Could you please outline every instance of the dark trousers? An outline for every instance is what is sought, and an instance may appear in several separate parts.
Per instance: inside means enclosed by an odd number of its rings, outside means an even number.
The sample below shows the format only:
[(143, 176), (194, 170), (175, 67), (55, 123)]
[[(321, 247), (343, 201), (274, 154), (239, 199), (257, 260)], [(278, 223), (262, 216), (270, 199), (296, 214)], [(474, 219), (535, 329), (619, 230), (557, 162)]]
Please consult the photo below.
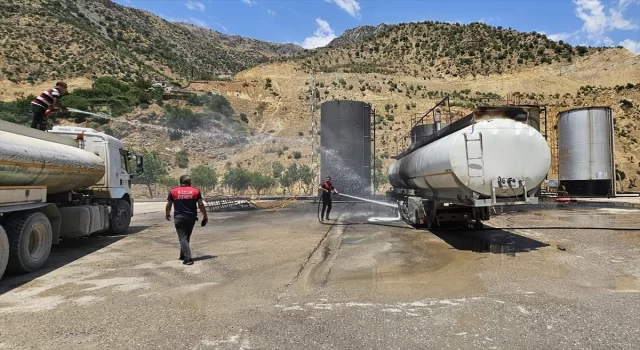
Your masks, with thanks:
[(189, 243), (190, 245), (190, 238), (194, 228), (197, 218), (193, 217), (183, 217), (179, 216), (174, 218), (174, 224), (176, 229), (180, 244), (180, 257), (184, 259), (192, 259)]
[(32, 109), (32, 119), (31, 128), (42, 130), (46, 129), (44, 125), (43, 124), (44, 115), (46, 111), (47, 110), (43, 107), (32, 103), (31, 105)]
[(326, 217), (328, 220), (332, 205), (332, 198), (329, 196), (322, 195), (322, 201), (323, 205), (322, 207), (321, 218), (325, 218), (325, 209), (326, 211)]

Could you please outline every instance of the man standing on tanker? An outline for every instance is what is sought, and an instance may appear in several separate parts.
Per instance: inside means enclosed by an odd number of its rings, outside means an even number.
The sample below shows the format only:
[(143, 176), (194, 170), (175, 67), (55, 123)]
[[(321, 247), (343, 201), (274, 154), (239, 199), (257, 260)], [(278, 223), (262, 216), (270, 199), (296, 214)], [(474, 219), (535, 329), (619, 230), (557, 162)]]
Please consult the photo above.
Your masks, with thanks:
[(320, 220), (322, 221), (325, 216), (325, 208), (326, 210), (326, 220), (330, 220), (329, 215), (332, 207), (332, 203), (331, 192), (338, 194), (338, 192), (335, 188), (331, 182), (331, 177), (327, 175), (326, 181), (318, 187), (324, 192), (321, 195), (321, 199), (323, 203)]
[(60, 104), (60, 100), (68, 91), (66, 82), (57, 82), (55, 87), (44, 91), (31, 102), (32, 112), (32, 119), (31, 128), (43, 130), (45, 129), (45, 113), (49, 110), (54, 111), (59, 109), (66, 113), (67, 109)]
[(170, 222), (171, 216), (171, 208), (175, 203), (174, 212), (174, 223), (178, 236), (180, 244), (180, 260), (183, 260), (183, 264), (188, 265), (193, 265), (193, 261), (189, 245), (191, 236), (197, 217), (197, 206), (200, 210), (203, 216), (201, 226), (205, 226), (208, 221), (208, 216), (202, 200), (201, 192), (196, 188), (191, 186), (191, 178), (187, 175), (180, 176), (180, 186), (173, 188), (169, 193), (166, 208), (166, 220)]

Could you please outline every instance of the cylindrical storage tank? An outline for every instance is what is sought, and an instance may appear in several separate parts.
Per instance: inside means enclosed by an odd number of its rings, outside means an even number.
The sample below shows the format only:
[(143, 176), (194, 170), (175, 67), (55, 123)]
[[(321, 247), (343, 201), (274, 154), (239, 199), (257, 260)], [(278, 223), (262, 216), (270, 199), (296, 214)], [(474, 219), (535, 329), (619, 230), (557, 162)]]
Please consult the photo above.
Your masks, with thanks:
[[(420, 124), (413, 127), (411, 131), (411, 142), (414, 143), (421, 140), (425, 137), (430, 135), (437, 131), (435, 124), (431, 123), (432, 124)], [(448, 125), (445, 123), (440, 123), (440, 130)]]
[(528, 115), (527, 122), (527, 124), (531, 126), (538, 131), (541, 131), (540, 120), (540, 114), (541, 112), (540, 107), (536, 106), (519, 106), (522, 108), (526, 110)]
[(614, 194), (614, 180), (615, 172), (613, 142), (613, 115), (610, 107), (587, 107), (563, 111), (558, 114), (558, 166), (559, 186), (564, 188), (570, 196), (606, 196)]
[[(495, 118), (482, 120), (426, 145), (403, 157), (394, 163), (388, 170), (388, 178), (393, 188), (421, 190), (431, 193), (441, 199), (458, 199), (472, 196), (474, 192), (483, 197), (490, 197), (492, 180), (502, 178), (525, 179), (529, 195), (543, 182), (550, 166), (551, 156), (549, 147), (543, 136), (537, 130), (526, 124), (509, 118)], [(523, 194), (521, 190), (504, 190), (496, 189), (496, 197), (510, 197)]]
[(323, 102), (321, 106), (321, 173), (322, 179), (327, 176), (331, 176), (333, 185), (341, 192), (357, 195), (371, 195), (371, 106), (365, 102), (345, 100)]
[(64, 193), (71, 190), (87, 188), (95, 184), (102, 179), (105, 173), (104, 161), (95, 154), (78, 148), (8, 132), (0, 131), (0, 186), (46, 186), (48, 194)]

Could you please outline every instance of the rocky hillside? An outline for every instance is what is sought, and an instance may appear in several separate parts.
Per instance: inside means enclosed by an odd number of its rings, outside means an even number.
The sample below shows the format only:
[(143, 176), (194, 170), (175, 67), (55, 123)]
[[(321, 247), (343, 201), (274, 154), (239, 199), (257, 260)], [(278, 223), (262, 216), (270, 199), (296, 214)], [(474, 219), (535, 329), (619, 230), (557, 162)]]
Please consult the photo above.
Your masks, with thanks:
[(377, 26), (371, 26), (367, 25), (358, 27), (351, 29), (347, 29), (343, 34), (336, 38), (331, 41), (326, 47), (342, 47), (363, 42), (369, 40), (382, 33), (394, 27), (394, 25), (381, 24)]
[(481, 23), (473, 23), (466, 25), (437, 22), (424, 22), (420, 23), (407, 23), (390, 26), (361, 27), (348, 31), (342, 36), (335, 39), (327, 48), (305, 53), (300, 62), (305, 69), (323, 72), (402, 74), (426, 79), (447, 77), (452, 78), (462, 78), (516, 72), (528, 67), (546, 66), (554, 62), (571, 63), (577, 57), (581, 57), (603, 49), (591, 49), (581, 46), (573, 47), (568, 43), (552, 41), (540, 33), (522, 33), (510, 28), (494, 27)]
[[(76, 18), (86, 18), (86, 26), (92, 30), (84, 43), (66, 46), (54, 52), (64, 52), (63, 74), (52, 73), (55, 61), (44, 56), (36, 46), (18, 47), (18, 38), (3, 39), (11, 46), (1, 45), (0, 68), (6, 71), (10, 61), (14, 80), (48, 72), (47, 84), (4, 84), (0, 89), (0, 100), (7, 100), (39, 90), (61, 75), (75, 87), (90, 87), (96, 75), (109, 74), (128, 77), (120, 67), (146, 73), (153, 68), (171, 77), (189, 76), (192, 61), (209, 68), (205, 72), (227, 73), (239, 70), (230, 81), (195, 81), (188, 87), (200, 95), (223, 95), (233, 109), (222, 117), (199, 103), (177, 102), (154, 103), (147, 96), (139, 106), (126, 111), (120, 118), (101, 125), (90, 125), (118, 136), (129, 146), (139, 151), (157, 151), (168, 167), (169, 175), (177, 176), (197, 165), (207, 165), (216, 169), (220, 177), (231, 169), (240, 167), (270, 174), (274, 163), (316, 166), (311, 159), (312, 140), (311, 93), (314, 89), (319, 103), (336, 99), (368, 101), (376, 109), (377, 153), (386, 168), (392, 161), (391, 156), (402, 151), (402, 139), (409, 131), (412, 117), (424, 113), (445, 96), (450, 96), (451, 109), (457, 119), (484, 103), (496, 103), (510, 95), (519, 95), (522, 103), (541, 103), (549, 108), (549, 136), (552, 141), (556, 113), (564, 109), (597, 105), (612, 106), (616, 117), (616, 162), (627, 175), (625, 185), (637, 190), (635, 182), (640, 178), (640, 109), (640, 57), (622, 48), (586, 48), (553, 41), (538, 33), (524, 33), (477, 23), (466, 25), (431, 22), (355, 28), (337, 39), (328, 47), (304, 52), (288, 59), (266, 60), (301, 51), (295, 46), (275, 45), (238, 37), (232, 37), (184, 24), (171, 24), (143, 11), (133, 10), (103, 0), (90, 10), (80, 10), (88, 1), (61, 1)], [(42, 11), (20, 19), (15, 13), (46, 5), (14, 2), (2, 7), (0, 20), (20, 25), (23, 41), (37, 31), (29, 26)], [(163, 128), (185, 116), (202, 121), (200, 131), (176, 137)], [(160, 40), (150, 32), (136, 36), (139, 27), (145, 27), (143, 18), (167, 33), (163, 51), (155, 46)], [(125, 25), (115, 12), (139, 16), (140, 20)], [(78, 27), (60, 19), (59, 23), (69, 32)], [(85, 125), (96, 121), (78, 119), (69, 121)], [(2, 25), (0, 31), (18, 32), (16, 28)], [(18, 53), (35, 58), (31, 61), (16, 58)], [(138, 197), (149, 191), (145, 187), (136, 189)], [(192, 109), (191, 115), (174, 107)], [(95, 51), (100, 44), (110, 50)], [(208, 59), (222, 54), (223, 60)], [(122, 91), (125, 100), (131, 93)], [(111, 66), (110, 59), (120, 63)], [(120, 30), (124, 40), (118, 40)], [(63, 43), (66, 35), (58, 38)], [(185, 156), (189, 165), (184, 167)]]
[[(43, 1), (9, 0), (0, 7), (0, 75), (14, 82), (39, 82), (62, 78), (69, 79), (81, 77), (92, 78), (102, 75), (113, 75), (128, 79), (138, 76), (149, 78), (167, 77), (180, 80), (193, 79), (197, 80), (214, 79), (219, 75), (232, 74), (270, 59), (294, 54), (304, 50), (299, 46), (263, 42), (257, 40), (228, 35), (182, 23), (171, 23), (148, 12), (119, 5), (109, 0), (75, 0)], [(42, 38), (46, 32), (46, 41)]]

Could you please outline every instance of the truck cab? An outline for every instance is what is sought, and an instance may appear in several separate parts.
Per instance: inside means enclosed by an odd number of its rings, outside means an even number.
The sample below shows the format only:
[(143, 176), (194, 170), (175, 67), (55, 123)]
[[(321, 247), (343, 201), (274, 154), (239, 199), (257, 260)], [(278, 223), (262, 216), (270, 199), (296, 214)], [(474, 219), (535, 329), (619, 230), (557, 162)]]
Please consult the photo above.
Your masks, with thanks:
[(134, 202), (131, 192), (131, 178), (143, 172), (143, 157), (135, 156), (135, 166), (129, 165), (134, 157), (119, 139), (89, 128), (58, 126), (46, 132), (11, 123), (0, 121), (0, 278), (5, 269), (20, 273), (34, 271), (43, 266), (48, 257), (52, 244), (57, 244), (61, 238), (77, 238), (103, 232), (119, 235), (127, 234), (133, 213)]
[[(56, 126), (48, 132), (64, 137), (81, 140), (80, 147), (95, 154), (103, 160), (106, 171), (104, 177), (98, 182), (89, 188), (94, 192), (95, 197), (101, 199), (125, 199), (133, 208), (133, 200), (131, 196), (131, 179), (135, 176), (130, 161), (132, 155), (121, 141), (114, 137), (90, 128), (63, 126)], [(141, 156), (136, 156), (137, 164), (141, 164)], [(141, 172), (141, 168), (136, 171)]]

